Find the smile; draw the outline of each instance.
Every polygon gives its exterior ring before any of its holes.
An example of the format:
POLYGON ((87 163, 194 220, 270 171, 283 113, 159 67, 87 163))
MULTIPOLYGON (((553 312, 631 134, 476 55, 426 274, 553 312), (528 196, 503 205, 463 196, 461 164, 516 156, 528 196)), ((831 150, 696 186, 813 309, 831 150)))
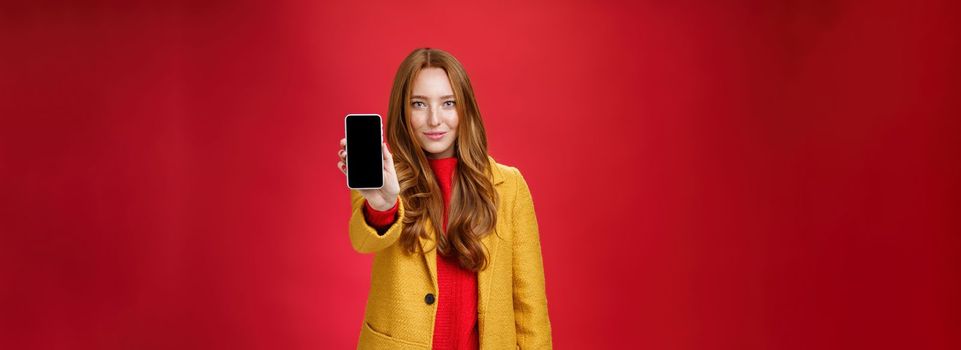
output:
POLYGON ((424 135, 433 140, 438 140, 442 139, 447 132, 425 132, 424 135))

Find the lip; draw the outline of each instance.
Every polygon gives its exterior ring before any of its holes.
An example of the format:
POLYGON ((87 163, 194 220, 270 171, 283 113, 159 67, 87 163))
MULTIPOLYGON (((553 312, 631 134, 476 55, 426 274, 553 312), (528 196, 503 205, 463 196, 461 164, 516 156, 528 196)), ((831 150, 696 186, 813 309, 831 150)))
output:
POLYGON ((442 139, 444 135, 448 132, 424 132, 423 134, 429 138, 433 140, 438 140, 442 139))

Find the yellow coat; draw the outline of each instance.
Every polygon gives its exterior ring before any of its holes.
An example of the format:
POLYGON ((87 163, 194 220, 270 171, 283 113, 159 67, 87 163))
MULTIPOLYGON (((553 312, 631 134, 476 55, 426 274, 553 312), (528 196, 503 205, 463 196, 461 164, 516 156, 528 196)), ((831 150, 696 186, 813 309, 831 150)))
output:
MULTIPOLYGON (((550 349, 552 345, 538 227, 531 195, 528 185, 517 168, 499 164, 489 155, 495 187, 500 197, 496 229, 497 235, 490 233, 481 240, 489 255, 488 267, 478 273, 478 320, 480 349, 550 349)), ((352 207, 349 229, 350 242, 355 250, 362 253, 374 253, 370 288, 364 317, 359 336, 358 349, 426 349, 431 347, 437 303, 428 304, 424 299, 428 293, 440 298, 437 282, 436 253, 433 240, 421 238, 420 244, 426 254, 406 252, 398 241, 405 211, 403 198, 399 202, 398 219, 383 236, 378 235, 375 229, 367 224, 363 214, 364 197, 357 190, 350 190, 352 207)), ((427 230, 434 236, 433 226, 428 223, 427 230)))

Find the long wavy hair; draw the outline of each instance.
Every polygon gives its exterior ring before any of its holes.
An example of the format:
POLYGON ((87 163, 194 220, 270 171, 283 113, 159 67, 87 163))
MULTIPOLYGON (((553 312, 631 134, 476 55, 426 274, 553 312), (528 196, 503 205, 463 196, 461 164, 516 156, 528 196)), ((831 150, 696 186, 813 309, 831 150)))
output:
POLYGON ((418 252, 418 238, 436 239, 436 250, 445 257, 456 257, 459 266, 472 271, 479 271, 487 266, 487 254, 480 239, 495 230, 498 197, 491 178, 492 169, 488 157, 486 133, 468 75, 460 63, 446 51, 429 48, 420 48, 415 50, 402 61, 396 74, 390 95, 386 132, 387 142, 393 156, 400 187, 400 197, 404 202, 406 213, 399 242, 409 253, 418 252), (457 166, 452 183, 447 235, 443 235, 444 202, 441 190, 410 120, 411 110, 410 96, 413 82, 421 70, 430 67, 442 68, 448 76, 455 98, 455 107, 458 115, 457 138, 454 144, 457 166), (432 238, 427 231, 428 217, 437 234, 432 238))

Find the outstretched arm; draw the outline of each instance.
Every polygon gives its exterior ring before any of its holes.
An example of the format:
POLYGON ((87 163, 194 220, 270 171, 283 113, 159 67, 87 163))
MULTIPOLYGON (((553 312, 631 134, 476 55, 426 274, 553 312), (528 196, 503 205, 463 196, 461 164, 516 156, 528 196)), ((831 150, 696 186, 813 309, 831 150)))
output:
POLYGON ((366 204, 365 198, 356 190, 350 190, 350 194, 352 207, 352 213, 349 222, 349 234, 351 243, 354 249, 361 253, 371 253, 379 251, 395 243, 400 236, 405 211, 402 198, 398 198, 398 203, 396 204, 397 218, 385 232, 378 232, 377 228, 371 225, 366 220, 364 212, 366 204))

